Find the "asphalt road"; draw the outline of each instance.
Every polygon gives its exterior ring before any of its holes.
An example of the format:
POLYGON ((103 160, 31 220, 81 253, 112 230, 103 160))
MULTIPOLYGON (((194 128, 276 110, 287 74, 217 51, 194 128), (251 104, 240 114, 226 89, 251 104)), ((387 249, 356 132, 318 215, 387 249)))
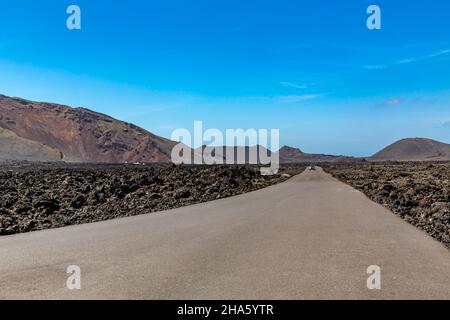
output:
POLYGON ((0 298, 48 298, 89 299, 93 298, 158 299, 404 299, 450 298, 450 251, 433 239, 402 220, 389 211, 369 200, 361 193, 327 175, 320 168, 314 172, 306 172, 282 184, 235 197, 158 213, 0 238, 0 298), (77 264, 81 269, 81 290, 69 290, 66 286, 66 267, 77 264), (367 267, 376 264, 381 268, 381 290, 367 289, 367 267))

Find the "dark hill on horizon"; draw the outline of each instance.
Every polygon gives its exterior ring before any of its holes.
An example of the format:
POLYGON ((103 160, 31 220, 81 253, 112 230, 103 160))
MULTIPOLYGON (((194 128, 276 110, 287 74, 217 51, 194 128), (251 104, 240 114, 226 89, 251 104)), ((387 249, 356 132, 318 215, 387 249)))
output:
POLYGON ((446 161, 450 160, 450 144, 444 143, 430 139, 424 138, 407 138, 395 142, 373 155, 369 160, 374 161, 446 161))
POLYGON ((352 157, 321 154, 317 154, 303 153, 300 149, 287 146, 283 146, 278 152, 280 157, 280 163, 285 163, 308 162, 325 162, 348 161, 357 161, 357 159, 352 157))
MULTIPOLYGON (((257 156, 255 159, 257 163, 260 163, 260 159, 259 155, 261 151, 263 155, 271 156, 273 152, 261 145, 258 145, 249 147, 248 146, 232 147, 209 147, 205 146, 196 149, 196 154, 198 154, 203 150, 207 155, 211 155, 223 159, 224 162, 231 163, 247 163, 251 153, 257 156), (229 151, 234 153, 234 158, 228 161, 227 154, 229 151), (238 160, 238 152, 240 152, 240 157, 238 160)), ((311 154, 302 152, 300 149, 287 146, 284 146, 277 151, 274 155, 278 154, 280 163, 284 164, 295 163, 326 162, 343 161, 357 161, 357 159, 352 157, 318 154, 311 154)))

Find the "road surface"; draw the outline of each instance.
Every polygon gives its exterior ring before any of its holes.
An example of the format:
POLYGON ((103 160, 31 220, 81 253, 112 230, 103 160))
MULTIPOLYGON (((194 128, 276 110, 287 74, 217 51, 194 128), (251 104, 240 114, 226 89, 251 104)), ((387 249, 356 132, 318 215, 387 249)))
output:
POLYGON ((407 299, 450 298, 450 251, 433 239, 402 220, 389 211, 367 199, 363 194, 336 180, 319 169, 313 172, 306 172, 286 182, 261 190, 234 197, 163 212, 102 222, 4 237, 0 237, 0 298, 130 299, 407 299), (81 267, 81 290, 68 290, 66 269, 70 264, 81 267), (367 267, 375 264, 381 268, 381 290, 367 289, 367 267))

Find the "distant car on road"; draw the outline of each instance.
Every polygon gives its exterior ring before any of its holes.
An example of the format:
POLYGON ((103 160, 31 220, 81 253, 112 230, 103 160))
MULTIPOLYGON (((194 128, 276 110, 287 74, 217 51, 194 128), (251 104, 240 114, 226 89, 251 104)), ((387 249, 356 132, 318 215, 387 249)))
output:
POLYGON ((308 167, 309 171, 314 171, 315 169, 315 165, 312 164, 308 167))

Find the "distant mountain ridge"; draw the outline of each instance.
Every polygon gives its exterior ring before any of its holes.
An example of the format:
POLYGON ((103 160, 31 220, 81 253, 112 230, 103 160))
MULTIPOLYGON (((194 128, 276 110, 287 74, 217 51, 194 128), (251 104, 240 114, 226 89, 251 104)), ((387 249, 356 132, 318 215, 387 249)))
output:
POLYGON ((249 146, 232 147, 229 146, 225 147, 213 147, 205 146, 195 149, 196 155, 201 155, 202 150, 206 155, 211 155, 228 163, 248 163, 248 160, 251 154, 256 154, 256 157, 252 163, 260 164, 261 160, 259 155, 260 151, 264 155, 276 157, 278 153, 279 163, 306 163, 304 162, 347 161, 356 160, 356 158, 321 154, 313 154, 303 153, 300 149, 287 146, 284 146, 276 152, 269 151, 266 147, 259 145, 248 147, 249 146), (229 159, 227 154, 233 152, 233 159, 229 159))
MULTIPOLYGON (((83 108, 75 108, 58 104, 32 101, 0 95, 0 161, 9 160, 85 162, 110 163, 133 163, 137 162, 150 163, 160 162, 165 163, 171 162, 171 150, 178 143, 158 136, 132 124, 117 120, 109 116, 83 108)), ((395 142, 372 156, 365 159, 369 161, 450 161, 450 144, 424 138, 407 138, 395 142)), ((248 163, 249 155, 260 151, 273 156, 278 154, 280 163, 310 162, 308 163, 362 161, 362 158, 321 154, 310 154, 289 146, 284 146, 274 154, 269 150, 261 146, 250 147, 217 147, 213 155, 229 163, 248 163), (234 151, 233 161, 227 161, 227 151, 234 151), (245 158, 237 159, 238 151, 242 151, 245 158)), ((211 147, 203 147, 191 151, 194 158, 201 159, 202 150, 210 151, 211 147)), ((256 162, 260 162, 259 156, 256 162)))
POLYGON ((311 154, 302 152, 300 149, 287 146, 283 146, 279 151, 280 163, 284 163, 307 162, 324 162, 349 161, 356 160, 355 158, 346 156, 341 156, 321 154, 311 154))

